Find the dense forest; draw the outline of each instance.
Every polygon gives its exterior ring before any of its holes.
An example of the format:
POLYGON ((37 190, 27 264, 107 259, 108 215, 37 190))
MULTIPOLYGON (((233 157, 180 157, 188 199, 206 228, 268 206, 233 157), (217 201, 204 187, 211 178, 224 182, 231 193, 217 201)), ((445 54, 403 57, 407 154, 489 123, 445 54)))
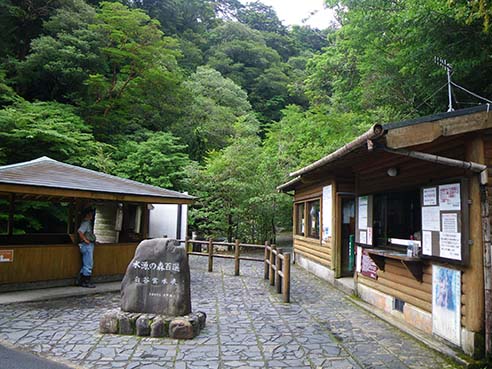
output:
MULTIPOLYGON (((0 0, 0 165, 29 160, 45 155, 66 162, 151 184, 190 193, 200 198, 191 211, 190 228, 204 237, 226 237, 258 242, 274 237, 275 232, 290 225, 291 198, 276 193, 275 187, 285 181, 289 172, 325 155, 357 136, 374 123, 400 120, 447 110, 446 72, 433 62, 435 56, 446 58, 453 66, 454 81, 483 96, 492 96, 492 35, 489 31, 490 10, 485 1, 417 0, 326 0, 326 6, 336 9, 337 21, 324 30, 282 24, 274 10, 258 1, 244 4, 236 0, 126 0, 120 1, 74 0, 0 0)), ((475 105, 480 102, 456 90, 453 98, 456 109, 475 105)))

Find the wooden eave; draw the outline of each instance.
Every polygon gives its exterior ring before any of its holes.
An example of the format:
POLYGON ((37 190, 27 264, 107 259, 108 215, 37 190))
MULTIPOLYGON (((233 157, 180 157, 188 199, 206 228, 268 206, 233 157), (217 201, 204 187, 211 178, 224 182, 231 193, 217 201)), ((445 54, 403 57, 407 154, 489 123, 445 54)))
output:
POLYGON ((21 198, 35 200, 44 200, 53 201, 54 198, 60 201, 70 201, 75 198, 96 200, 100 200, 124 202, 133 202, 159 204, 193 204, 193 199, 166 197, 143 195, 137 195, 121 194, 98 191, 90 191, 49 187, 23 185, 0 183, 0 193, 17 195, 21 198))

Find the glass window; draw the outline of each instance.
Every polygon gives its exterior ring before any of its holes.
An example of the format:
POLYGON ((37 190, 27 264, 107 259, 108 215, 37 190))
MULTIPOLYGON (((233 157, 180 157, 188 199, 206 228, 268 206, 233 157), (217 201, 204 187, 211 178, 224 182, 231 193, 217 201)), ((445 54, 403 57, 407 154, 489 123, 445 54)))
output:
POLYGON ((296 232, 294 232, 298 235, 304 236, 305 228, 305 224, 304 213, 305 205, 304 203, 300 203, 295 205, 295 216, 296 232))
POLYGON ((307 203, 308 217, 308 224, 307 237, 313 238, 320 239, 320 200, 314 200, 316 201, 311 201, 307 203))

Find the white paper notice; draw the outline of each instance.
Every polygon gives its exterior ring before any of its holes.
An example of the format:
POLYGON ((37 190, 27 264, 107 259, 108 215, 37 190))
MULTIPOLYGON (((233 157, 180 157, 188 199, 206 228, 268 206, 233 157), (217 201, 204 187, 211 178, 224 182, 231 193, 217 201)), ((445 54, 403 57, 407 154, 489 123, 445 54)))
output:
POLYGON ((430 231, 423 231, 422 234, 422 251, 423 255, 432 255, 432 232, 430 231))
POLYGON ((422 207, 422 229, 424 230, 435 231, 440 231, 440 211, 439 206, 432 206, 428 207, 422 207))
POLYGON ((368 198, 367 196, 363 196, 358 198, 358 225, 359 229, 367 229, 367 225, 368 205, 368 198))
POLYGON ((367 244, 367 232, 365 231, 360 231, 359 234, 359 243, 366 244, 367 244))
POLYGON ((331 185, 323 187, 323 198, 322 196, 323 202, 323 216, 322 214, 323 222, 323 241, 327 241, 332 235, 332 186, 331 185))
POLYGON ((460 197, 460 184, 458 183, 453 184, 443 185, 439 186, 439 204, 441 210, 460 210, 461 206, 460 205, 461 200, 460 197))
POLYGON ((437 205, 437 190, 436 186, 431 188, 424 188, 423 191, 423 205, 426 206, 433 206, 437 205))
POLYGON ((367 243, 368 245, 372 245, 373 244, 372 239, 373 235, 373 231, 372 227, 368 227, 367 230, 367 243))
POLYGON ((461 233, 450 233, 440 232, 440 257, 456 260, 461 260, 461 233))
POLYGON ((454 213, 443 213, 445 214, 441 214, 442 224, 442 232, 447 233, 454 233, 458 232, 458 214, 454 213))

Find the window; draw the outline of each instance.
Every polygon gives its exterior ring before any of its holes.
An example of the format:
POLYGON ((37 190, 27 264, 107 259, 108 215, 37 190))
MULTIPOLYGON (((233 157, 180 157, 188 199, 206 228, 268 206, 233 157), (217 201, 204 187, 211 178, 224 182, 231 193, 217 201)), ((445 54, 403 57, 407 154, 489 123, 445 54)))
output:
POLYGON ((308 222, 307 237, 319 239, 320 237, 320 200, 314 200, 316 201, 311 201, 307 203, 307 210, 308 222))
POLYGON ((305 212, 305 204, 303 203, 299 203, 295 205, 295 225, 296 227, 295 234, 298 235, 304 236, 305 226, 305 218, 304 220, 305 212))
POLYGON ((373 214, 374 218, 373 224, 374 230, 374 237, 377 245, 385 245, 388 238, 393 238, 410 239, 420 231, 421 225, 420 197, 419 190, 414 191, 398 192, 374 195, 374 210, 373 214))
POLYGON ((303 236, 311 238, 320 239, 320 231, 321 227, 320 222, 321 221, 320 217, 320 199, 303 202, 295 203, 294 218, 295 216, 295 235, 303 236))

